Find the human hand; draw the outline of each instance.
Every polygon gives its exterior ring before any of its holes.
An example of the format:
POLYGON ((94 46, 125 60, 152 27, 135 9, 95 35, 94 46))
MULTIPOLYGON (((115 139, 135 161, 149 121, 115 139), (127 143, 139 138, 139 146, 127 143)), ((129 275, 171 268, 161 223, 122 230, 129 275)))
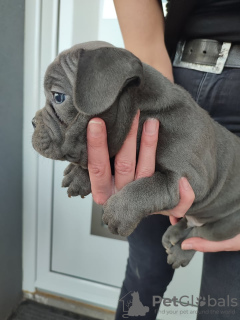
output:
MULTIPOLYGON (((141 140, 138 162, 136 167, 136 141, 139 116, 140 112, 138 112, 134 120, 130 131, 122 147, 115 158, 115 174, 112 178, 107 143, 107 136, 105 124, 103 120, 99 118, 95 118, 91 119, 88 125, 87 132, 88 158, 88 167, 91 184, 93 198, 96 203, 103 204, 107 201, 110 196, 118 191, 127 184, 139 178, 151 176, 155 171, 155 162, 159 123, 156 119, 148 119, 144 124, 141 140), (153 129, 155 126, 155 130, 149 131, 149 128, 153 129)), ((179 204, 173 209, 166 211, 157 212, 158 214, 171 215, 172 220, 182 217, 191 206, 195 198, 194 193, 186 178, 181 178, 179 183, 180 199, 179 204)))
POLYGON ((183 217, 190 208, 193 203, 195 199, 195 195, 193 190, 187 179, 183 176, 179 181, 179 188, 180 200, 177 206, 172 209, 171 209, 164 211, 156 212, 155 214, 159 213, 164 215, 168 215, 170 220, 171 224, 174 225, 183 217))
POLYGON ((239 251, 240 249, 240 234, 238 234, 238 235, 231 239, 220 241, 210 241, 202 238, 196 237, 190 238, 182 242, 182 249, 185 250, 194 250, 202 252, 209 252, 230 251, 239 251))
POLYGON ((103 120, 99 118, 91 119, 88 125, 87 132, 88 160, 88 167, 92 190, 92 195, 95 202, 99 204, 104 204, 112 194, 114 194, 121 189, 127 184, 142 177, 151 176, 155 170, 155 161, 156 149, 158 138, 158 132, 159 122, 155 119, 150 119, 145 122, 142 136, 138 164, 136 168, 136 146, 139 117, 140 113, 139 110, 134 120, 131 129, 122 147, 115 158, 115 174, 114 178, 112 178, 107 143, 107 136, 105 124, 103 120), (149 132, 149 127, 155 130, 153 133, 149 132))

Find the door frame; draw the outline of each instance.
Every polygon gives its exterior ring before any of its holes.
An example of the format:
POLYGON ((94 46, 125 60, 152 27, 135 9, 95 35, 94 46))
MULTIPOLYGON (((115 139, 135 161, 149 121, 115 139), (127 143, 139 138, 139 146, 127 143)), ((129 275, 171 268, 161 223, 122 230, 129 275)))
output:
POLYGON ((58 48, 58 36, 60 9, 60 2, 64 9, 64 15, 72 15, 74 6, 73 3, 77 0, 26 0, 25 17, 25 44, 24 73, 24 126, 23 139, 24 143, 23 192, 23 290, 29 292, 33 293, 37 290, 46 292, 80 301, 87 302, 98 306, 102 306, 115 310, 119 296, 120 289, 106 285, 53 272, 50 267, 51 251, 52 217, 53 171, 54 161, 40 158, 31 146, 30 138, 33 132, 31 121, 35 113, 43 104, 45 99, 42 88, 42 84, 46 68, 51 61, 55 58, 58 48), (41 199, 45 199, 44 203, 41 199))

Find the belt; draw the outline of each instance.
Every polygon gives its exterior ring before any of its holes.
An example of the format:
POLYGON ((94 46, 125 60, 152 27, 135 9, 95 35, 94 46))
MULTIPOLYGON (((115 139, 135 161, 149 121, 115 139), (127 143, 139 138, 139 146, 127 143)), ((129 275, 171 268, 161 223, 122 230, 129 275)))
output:
POLYGON ((173 66, 181 67, 214 73, 220 74, 224 67, 240 68, 240 44, 234 44, 227 42, 220 42, 215 40, 205 39, 193 39, 195 40, 183 41, 179 41, 177 49, 173 63, 173 66))

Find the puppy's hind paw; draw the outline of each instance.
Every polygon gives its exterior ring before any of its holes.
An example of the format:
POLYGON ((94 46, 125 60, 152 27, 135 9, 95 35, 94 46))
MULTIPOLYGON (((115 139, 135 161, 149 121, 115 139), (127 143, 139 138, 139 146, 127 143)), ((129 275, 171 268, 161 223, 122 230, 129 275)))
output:
POLYGON ((181 248, 180 243, 175 244, 177 245, 172 246, 172 248, 167 250, 168 255, 167 260, 168 264, 171 264, 173 269, 179 268, 180 266, 184 267, 188 265, 192 258, 195 253, 195 251, 193 250, 183 251, 181 248))
POLYGON ((165 249, 169 249, 173 246, 174 246, 180 241, 185 238, 190 231, 191 230, 186 228, 186 219, 184 218, 181 220, 176 224, 169 227, 164 234, 162 239, 162 243, 165 249))

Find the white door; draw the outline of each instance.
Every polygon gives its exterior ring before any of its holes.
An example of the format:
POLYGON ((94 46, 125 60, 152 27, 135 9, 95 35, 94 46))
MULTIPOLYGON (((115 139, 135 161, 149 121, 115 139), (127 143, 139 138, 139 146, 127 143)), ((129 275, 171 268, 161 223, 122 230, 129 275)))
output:
MULTIPOLYGON (((53 195, 52 220, 53 224, 52 235, 52 255, 51 263, 52 271, 59 272, 109 285, 120 287, 123 279, 128 251, 127 242, 119 240, 93 235, 91 233, 92 205, 92 197, 90 195, 84 199, 67 197, 66 189, 61 188, 61 182, 63 175, 63 170, 69 164, 66 162, 55 162, 53 168, 53 195)), ((101 19, 104 7, 103 2, 94 0, 89 1, 74 1, 69 9, 69 0, 61 1, 58 40, 59 46, 58 51, 60 52, 75 44, 82 42, 100 39, 102 33, 106 34, 104 40, 111 37, 110 29, 114 36, 110 40, 115 46, 122 46, 122 40, 120 31, 116 32, 112 31, 112 26, 118 27, 116 19, 109 29, 105 27, 104 21, 109 21, 101 19), (69 14, 69 18, 65 19, 67 14, 69 14)), ((96 214, 101 215, 101 209, 96 214)))
MULTIPOLYGON (((36 224, 36 274, 33 286, 38 289, 69 297, 78 300, 85 301, 115 309, 117 304, 121 285, 123 280, 128 252, 128 245, 126 241, 120 240, 98 235, 93 229, 92 218, 92 199, 91 194, 84 199, 67 197, 66 189, 61 188, 63 172, 68 163, 53 161, 38 157, 35 162, 37 186, 36 190, 28 190, 29 186, 25 185, 25 194, 36 192, 36 215, 32 225, 36 224)), ((36 2, 42 14, 38 14, 40 26, 38 32, 40 52, 39 57, 39 94, 33 99, 40 107, 44 106, 44 99, 42 83, 45 71, 49 63, 53 60, 57 53, 77 43, 94 40, 102 40, 110 42, 119 47, 123 47, 123 42, 114 11, 112 1, 84 0, 43 0, 36 2)), ((184 295, 198 295, 202 259, 201 255, 197 255, 189 267, 177 271, 171 284, 165 296, 171 297, 175 296, 180 297, 184 295)), ((24 218, 25 231, 24 254, 24 262, 25 270, 29 269, 31 252, 27 239, 29 230, 27 228, 32 218, 29 208, 25 205, 26 210, 24 218)), ((24 290, 29 290, 29 278, 24 272, 24 290)), ((26 163, 33 164, 33 159, 29 156, 29 149, 25 154, 26 163)), ((25 107, 25 117, 29 117, 30 109, 25 107)), ((106 228, 100 226, 103 235, 107 233, 106 228)), ((94 213, 100 218, 101 208, 94 213)), ((31 0, 27 0, 26 5, 32 6, 31 0)), ((25 175, 29 175, 26 166, 25 175)), ((34 272, 28 276, 34 277, 34 272)), ((35 241, 33 232, 32 241, 35 241)), ((29 200, 26 196, 25 203, 29 200)), ((171 320, 176 318, 171 315, 171 320)), ((176 319, 180 317, 179 312, 176 319)))

